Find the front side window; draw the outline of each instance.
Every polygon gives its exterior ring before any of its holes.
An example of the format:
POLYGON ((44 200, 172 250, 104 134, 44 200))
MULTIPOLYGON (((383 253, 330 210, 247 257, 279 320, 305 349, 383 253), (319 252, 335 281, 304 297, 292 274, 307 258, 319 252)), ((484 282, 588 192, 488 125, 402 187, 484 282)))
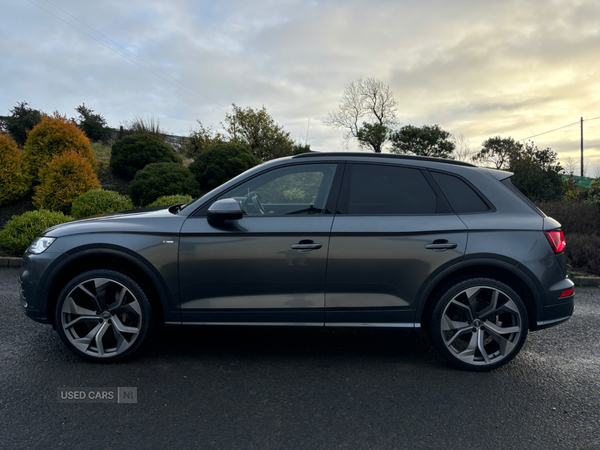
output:
POLYGON ((353 164, 352 169, 351 180, 349 190, 348 206, 347 213, 351 215, 399 215, 422 214, 435 214, 438 203, 437 196, 420 170, 416 169, 403 167, 371 164, 353 164))
POLYGON ((219 198, 234 198, 240 203, 243 213, 249 215, 258 215, 279 216, 295 214, 323 214, 329 194, 336 168, 336 164, 307 164, 276 169, 260 175, 238 186, 219 198))

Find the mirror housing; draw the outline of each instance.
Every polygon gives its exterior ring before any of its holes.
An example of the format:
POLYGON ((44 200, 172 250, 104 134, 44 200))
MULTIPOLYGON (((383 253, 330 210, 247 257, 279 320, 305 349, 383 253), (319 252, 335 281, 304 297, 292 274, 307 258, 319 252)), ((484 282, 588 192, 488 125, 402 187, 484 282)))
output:
POLYGON ((218 200, 210 206, 207 212, 207 220, 212 224, 220 225, 227 220, 238 220, 243 218, 241 207, 238 201, 232 198, 218 200))

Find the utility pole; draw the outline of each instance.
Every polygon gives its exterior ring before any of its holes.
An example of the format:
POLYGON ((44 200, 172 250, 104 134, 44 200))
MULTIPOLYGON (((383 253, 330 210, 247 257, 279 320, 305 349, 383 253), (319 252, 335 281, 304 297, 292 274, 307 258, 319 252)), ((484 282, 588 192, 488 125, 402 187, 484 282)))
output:
POLYGON ((581 155, 580 172, 580 176, 583 177, 584 175, 584 165, 583 146, 583 117, 581 117, 580 124, 581 136, 580 141, 581 155))

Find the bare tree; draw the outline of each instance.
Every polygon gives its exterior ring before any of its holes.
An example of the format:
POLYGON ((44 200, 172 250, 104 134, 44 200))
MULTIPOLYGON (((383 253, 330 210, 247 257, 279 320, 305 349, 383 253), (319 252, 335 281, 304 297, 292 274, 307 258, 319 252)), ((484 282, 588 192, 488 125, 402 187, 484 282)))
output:
POLYGON ((579 165, 578 163, 574 158, 570 157, 566 157, 564 158, 563 159, 563 164, 564 170, 566 174, 571 175, 575 174, 579 165))
POLYGON ((390 88, 379 80, 374 78, 360 78, 345 86, 343 95, 337 110, 329 113, 328 118, 324 120, 325 124, 335 129, 344 131, 344 139, 346 146, 351 139, 358 139, 360 147, 369 148, 377 152, 381 151, 382 128, 388 129, 397 123, 396 111, 397 103, 390 88), (376 124, 379 133, 367 132, 372 130, 376 124))
POLYGON ((455 160, 464 161, 471 161, 473 151, 471 150, 470 143, 469 139, 465 137, 461 132, 457 134, 452 136, 452 140, 455 146, 453 154, 451 155, 455 160))

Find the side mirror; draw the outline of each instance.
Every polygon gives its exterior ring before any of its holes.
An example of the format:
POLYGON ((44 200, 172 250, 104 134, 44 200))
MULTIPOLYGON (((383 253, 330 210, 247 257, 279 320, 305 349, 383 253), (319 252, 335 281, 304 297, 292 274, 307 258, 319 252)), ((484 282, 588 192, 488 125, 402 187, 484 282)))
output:
POLYGON ((207 219, 210 224, 220 225, 227 220, 237 220, 242 219, 243 215, 239 202, 232 198, 218 200, 210 206, 207 212, 207 219))

